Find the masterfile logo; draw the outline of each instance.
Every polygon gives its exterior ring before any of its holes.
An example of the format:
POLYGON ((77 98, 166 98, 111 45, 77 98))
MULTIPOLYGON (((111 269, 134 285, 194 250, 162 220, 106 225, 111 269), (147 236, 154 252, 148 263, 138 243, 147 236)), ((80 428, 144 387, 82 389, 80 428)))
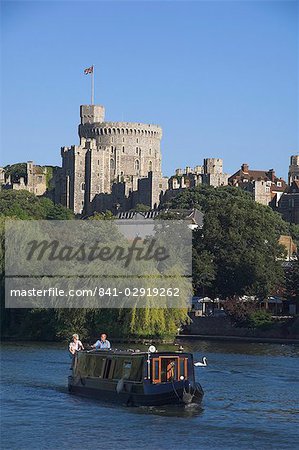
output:
POLYGON ((126 221, 17 221, 13 220, 6 223, 5 244, 6 307, 91 307, 99 308, 108 307, 186 307, 192 294, 192 232, 185 221, 176 220, 126 221))

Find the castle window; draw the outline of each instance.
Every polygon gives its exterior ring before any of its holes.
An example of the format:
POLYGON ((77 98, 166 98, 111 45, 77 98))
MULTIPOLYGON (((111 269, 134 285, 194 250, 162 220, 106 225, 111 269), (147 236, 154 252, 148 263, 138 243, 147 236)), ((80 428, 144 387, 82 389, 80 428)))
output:
POLYGON ((113 153, 114 148, 115 147, 111 146, 111 153, 113 153))
POLYGON ((149 155, 153 154, 152 153, 152 149, 150 147, 149 151, 149 155))
POLYGON ((81 186, 81 190, 84 191, 85 191, 85 183, 82 183, 81 186))
POLYGON ((110 169, 113 170, 115 169, 115 163, 114 159, 111 158, 110 161, 110 169))
POLYGON ((139 152, 139 148, 137 146, 136 148, 136 154, 140 153, 139 152))
POLYGON ((125 138, 122 138, 122 142, 124 143, 125 142, 125 138))
POLYGON ((137 137, 136 142, 139 143, 139 139, 137 137))
POLYGON ((149 161, 149 171, 152 171, 152 161, 149 161))
POLYGON ((125 151, 125 147, 123 145, 122 150, 123 154, 125 151))
POLYGON ((138 159, 136 161, 135 159, 134 167, 136 172, 139 172, 140 168, 140 163, 138 159))
POLYGON ((114 138, 112 136, 111 141, 112 142, 114 142, 114 138))
POLYGON ((100 160, 97 160, 97 164, 100 165, 100 160))

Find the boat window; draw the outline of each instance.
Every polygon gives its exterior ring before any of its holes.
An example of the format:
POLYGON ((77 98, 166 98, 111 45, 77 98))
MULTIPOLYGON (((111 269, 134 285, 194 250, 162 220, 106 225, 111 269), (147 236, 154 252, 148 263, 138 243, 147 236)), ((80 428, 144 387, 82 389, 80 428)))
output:
POLYGON ((103 369, 106 358, 102 358, 96 357, 95 360, 93 376, 96 377, 102 378, 103 373, 103 369))
POLYGON ((180 358, 179 373, 179 377, 184 376, 182 377, 187 378, 188 375, 187 370, 187 363, 188 359, 186 358, 180 358))
POLYGON ((107 358, 104 370, 103 378, 108 379, 112 379, 116 361, 109 358, 107 358))
POLYGON ((142 377, 143 365, 143 358, 133 358, 132 360, 128 360, 123 358, 118 358, 115 362, 114 373, 112 378, 117 380, 122 378, 127 380, 136 381, 141 381, 142 377))
POLYGON ((141 381, 143 374, 143 362, 144 362, 143 358, 140 358, 134 357, 131 364, 130 375, 129 373, 128 379, 134 381, 141 381))
POLYGON ((159 370, 160 364, 160 360, 158 359, 153 359, 153 381, 156 382, 160 382, 160 368, 159 370))
POLYGON ((113 378, 118 380, 122 378, 123 374, 123 364, 124 362, 123 358, 118 358, 115 363, 115 367, 114 370, 113 378))
POLYGON ((165 382, 175 380, 179 379, 178 378, 178 359, 176 358, 162 358, 161 365, 161 382, 165 382))
POLYGON ((185 378, 188 376, 187 369, 187 364, 188 358, 170 357, 163 356, 158 358, 153 358, 152 363, 152 381, 155 383, 176 381, 180 380, 181 376, 185 378))
POLYGON ((123 378, 125 379, 129 379, 130 377, 130 376, 131 371, 132 363, 131 361, 125 361, 123 367, 123 378))
POLYGON ((78 357, 76 368, 76 375, 81 376, 79 377, 84 377, 88 376, 88 364, 89 362, 85 355, 82 355, 82 357, 78 357))

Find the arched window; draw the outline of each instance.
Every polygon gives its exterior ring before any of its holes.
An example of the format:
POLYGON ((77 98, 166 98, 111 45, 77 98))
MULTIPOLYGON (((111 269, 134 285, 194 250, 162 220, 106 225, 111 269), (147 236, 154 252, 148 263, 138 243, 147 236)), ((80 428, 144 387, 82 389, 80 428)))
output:
POLYGON ((136 172, 139 172, 140 168, 140 163, 138 159, 136 161, 135 159, 134 167, 136 172))
POLYGON ((85 183, 82 183, 81 186, 81 190, 84 191, 85 191, 85 183))
POLYGON ((149 171, 152 171, 152 161, 149 161, 149 171))

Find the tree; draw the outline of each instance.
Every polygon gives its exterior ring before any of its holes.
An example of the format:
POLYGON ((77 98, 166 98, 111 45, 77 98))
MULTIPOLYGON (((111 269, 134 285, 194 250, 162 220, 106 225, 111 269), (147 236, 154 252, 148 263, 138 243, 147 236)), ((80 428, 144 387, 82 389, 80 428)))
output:
POLYGON ((26 163, 15 163, 17 164, 9 165, 5 166, 4 168, 6 175, 11 177, 11 181, 14 182, 15 182, 19 181, 22 176, 25 180, 27 176, 27 167, 26 163))
POLYGON ((17 219, 28 220, 34 219, 63 220, 74 218, 72 211, 60 205, 55 205, 50 199, 43 197, 37 197, 33 194, 25 190, 15 191, 17 190, 4 190, 0 192, 0 216, 9 217, 13 217, 17 219))
POLYGON ((299 306, 299 261, 298 259, 296 260, 291 262, 286 268, 285 290, 284 294, 287 299, 295 301, 299 306))
POLYGON ((214 296, 229 297, 236 295, 255 295, 263 298, 269 295, 277 285, 282 283, 283 275, 281 264, 278 259, 284 251, 278 242, 279 237, 285 230, 285 224, 279 215, 266 206, 258 204, 246 192, 234 187, 222 187, 216 188, 201 186, 183 192, 173 199, 171 206, 175 208, 188 208, 196 206, 204 212, 204 222, 203 229, 198 232, 194 233, 194 246, 197 261, 194 265, 193 276, 194 280, 203 280, 207 274, 207 292, 214 296))

